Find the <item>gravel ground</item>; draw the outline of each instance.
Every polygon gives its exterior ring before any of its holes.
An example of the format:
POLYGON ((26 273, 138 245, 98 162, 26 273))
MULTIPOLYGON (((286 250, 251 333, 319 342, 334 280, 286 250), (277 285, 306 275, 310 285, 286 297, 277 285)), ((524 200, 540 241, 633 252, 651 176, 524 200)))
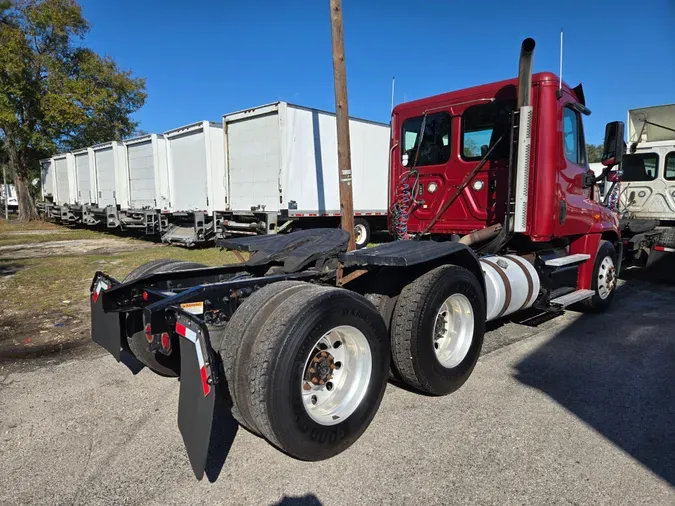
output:
POLYGON ((376 504, 675 504, 675 287, 631 281, 622 286, 610 313, 603 315, 568 314, 534 329, 510 323, 487 334, 484 352, 470 381, 453 396, 430 399, 390 384, 375 421, 361 439, 344 454, 315 464, 295 461, 243 430, 225 435, 235 438, 223 467, 213 466, 210 480, 194 480, 176 424, 178 381, 157 377, 145 369, 135 377, 110 357, 89 351, 61 362, 52 360, 36 368, 27 363, 2 366, 0 376, 0 504, 230 504, 343 505, 376 504))

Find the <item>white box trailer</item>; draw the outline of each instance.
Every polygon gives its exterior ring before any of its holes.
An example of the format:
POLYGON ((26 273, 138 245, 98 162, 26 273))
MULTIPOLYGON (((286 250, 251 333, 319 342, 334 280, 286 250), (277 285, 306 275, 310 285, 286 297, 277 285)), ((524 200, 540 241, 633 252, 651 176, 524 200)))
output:
POLYGON ((120 151, 123 149, 117 141, 113 141, 100 144, 92 147, 94 164, 94 169, 97 193, 95 196, 95 203, 97 207, 101 209, 111 206, 128 207, 128 181, 126 177, 124 164, 120 161, 120 151))
POLYGON ((120 225, 119 210, 129 208, 129 183, 125 165, 123 161, 123 146, 117 140, 92 146, 94 170, 93 177, 95 192, 92 197, 93 201, 90 206, 86 206, 85 213, 83 220, 86 224, 94 225, 104 221, 108 228, 115 228, 120 225))
POLYGON ((92 148, 85 148, 72 152, 74 162, 75 178, 77 191, 75 199, 78 205, 86 205, 96 201, 95 197, 96 193, 96 189, 94 153, 92 148))
POLYGON ((224 162, 224 143, 222 125, 207 121, 199 122, 164 132, 167 144, 170 200, 173 212, 202 212, 212 216, 214 210, 225 209, 227 191, 224 162))
MULTIPOLYGON (((228 208, 221 229, 223 235, 257 232, 274 232, 290 220, 303 220, 302 228, 312 226, 309 219, 318 226, 326 226, 327 218, 335 222, 340 214, 337 150, 337 130, 335 114, 282 102, 278 102, 225 115, 223 119, 226 147, 226 163, 228 178, 228 208)), ((350 117, 350 135, 354 209, 362 230, 361 247, 367 243, 371 225, 378 229, 386 227, 388 200, 388 176, 390 129, 388 125, 350 117)))
POLYGON ((189 246, 209 240, 214 236, 216 228, 216 211, 226 209, 227 189, 227 180, 225 170, 225 156, 223 130, 221 124, 205 121, 202 121, 164 132, 167 146, 170 203, 173 223, 163 235, 162 240, 169 243, 177 243, 189 246))
POLYGON ((171 211, 167 148, 165 136, 156 134, 149 134, 123 141, 120 146, 121 150, 120 160, 125 176, 128 187, 128 208, 121 208, 119 215, 121 229, 131 228, 144 230, 146 234, 164 233, 168 226, 168 215, 171 211))
POLYGON ((72 153, 61 153, 53 157, 54 170, 54 174, 56 182, 56 198, 55 203, 61 206, 66 206, 75 203, 76 186, 75 181, 73 158, 72 153))
POLYGON ((41 170, 41 195, 43 201, 56 201, 57 196, 56 193, 56 183, 54 173, 54 164, 52 158, 40 160, 41 170))
POLYGON ((123 141, 123 161, 126 166, 126 171, 129 181, 129 208, 138 210, 145 209, 154 209, 164 211, 170 211, 170 202, 169 179, 166 143, 164 135, 150 134, 123 141))

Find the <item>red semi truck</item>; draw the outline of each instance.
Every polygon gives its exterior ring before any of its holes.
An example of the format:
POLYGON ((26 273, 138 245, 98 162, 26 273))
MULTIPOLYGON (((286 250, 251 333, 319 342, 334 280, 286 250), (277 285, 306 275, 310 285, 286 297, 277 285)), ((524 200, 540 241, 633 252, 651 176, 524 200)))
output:
MULTIPOLYGON (((239 424, 293 457, 306 460, 327 459, 346 449, 364 432, 377 411, 389 376, 431 395, 448 395, 469 378, 480 354, 486 323, 526 309, 546 316, 558 314, 573 303, 592 311, 606 310, 614 295, 621 246, 616 216, 593 199, 594 179, 586 160, 582 118, 589 113, 581 86, 570 88, 551 73, 531 74, 534 40, 526 39, 522 46, 518 78, 440 95, 396 106, 391 119, 390 228, 402 240, 347 253, 348 233, 333 228, 220 241, 222 247, 251 253, 241 264, 209 267, 164 259, 141 266, 120 282, 98 271, 91 284, 92 339, 135 371, 145 366, 161 375, 180 378, 178 424, 196 477, 203 477, 214 417, 227 416, 224 399, 230 397, 232 414, 239 424)), ((607 165, 620 162, 623 146, 622 123, 608 124, 605 146, 607 165)))

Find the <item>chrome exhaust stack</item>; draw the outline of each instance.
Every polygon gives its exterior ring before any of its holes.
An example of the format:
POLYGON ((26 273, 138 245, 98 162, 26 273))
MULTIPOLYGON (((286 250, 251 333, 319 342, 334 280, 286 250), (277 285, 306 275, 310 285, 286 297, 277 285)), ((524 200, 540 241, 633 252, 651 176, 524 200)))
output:
POLYGON ((517 106, 519 110, 523 106, 531 106, 532 69, 533 55, 536 43, 533 38, 527 38, 522 42, 519 62, 518 81, 518 99, 517 106))
POLYGON ((526 233, 528 229, 528 206, 530 171, 532 128, 533 120, 533 109, 531 99, 533 54, 536 42, 531 38, 527 38, 522 42, 519 62, 518 85, 518 103, 519 117, 515 179, 515 189, 514 198, 515 206, 511 231, 518 233, 526 233))

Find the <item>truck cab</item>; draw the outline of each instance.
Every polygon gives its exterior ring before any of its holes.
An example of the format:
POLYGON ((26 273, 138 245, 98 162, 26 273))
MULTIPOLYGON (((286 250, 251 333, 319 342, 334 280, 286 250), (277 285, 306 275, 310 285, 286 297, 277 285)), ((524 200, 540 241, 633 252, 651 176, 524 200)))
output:
MULTIPOLYGON (((391 202, 397 202, 402 198, 410 202, 408 216, 391 224, 396 235, 428 233, 432 235, 463 234, 504 221, 509 181, 509 161, 512 141, 509 136, 511 113, 516 110, 517 78, 438 95, 399 105, 393 110, 392 129, 391 202), (443 210, 444 203, 452 198, 458 187, 488 152, 487 160, 461 191, 454 204, 443 210), (427 231, 428 224, 440 213, 437 219, 427 231)), ((529 177, 527 183, 527 225, 521 234, 533 243, 544 243, 560 238, 574 239, 585 234, 598 233, 617 237, 617 220, 613 213, 592 198, 593 185, 587 183, 590 172, 587 161, 582 117, 591 112, 586 108, 582 87, 571 88, 552 73, 544 72, 532 75, 532 120, 529 177)))
POLYGON ((628 152, 623 158, 620 168, 620 181, 617 209, 620 216, 628 261, 640 264, 646 261, 649 266, 659 259, 668 262, 675 250, 675 104, 628 110, 628 152))

